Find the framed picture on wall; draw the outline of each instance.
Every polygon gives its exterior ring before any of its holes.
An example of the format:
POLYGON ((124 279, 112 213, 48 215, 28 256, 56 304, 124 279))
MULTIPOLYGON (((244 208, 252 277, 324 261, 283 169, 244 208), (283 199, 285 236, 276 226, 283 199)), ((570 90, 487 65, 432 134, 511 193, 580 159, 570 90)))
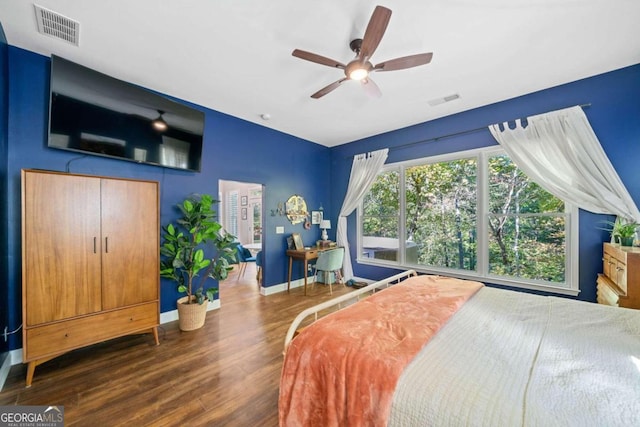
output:
POLYGON ((241 219, 243 220, 247 220, 247 208, 242 208, 241 211, 241 219))
MULTIPOLYGON (((241 196, 241 206, 247 206, 248 204, 248 196, 241 196)), ((245 219, 247 218, 242 218, 245 219)))
POLYGON ((302 241, 301 235, 298 233, 292 233, 291 237, 292 237, 295 249, 298 250, 302 250, 304 249, 304 245, 302 241))
POLYGON ((311 219, 311 223, 315 225, 319 225, 323 218, 323 211, 312 211, 311 219))

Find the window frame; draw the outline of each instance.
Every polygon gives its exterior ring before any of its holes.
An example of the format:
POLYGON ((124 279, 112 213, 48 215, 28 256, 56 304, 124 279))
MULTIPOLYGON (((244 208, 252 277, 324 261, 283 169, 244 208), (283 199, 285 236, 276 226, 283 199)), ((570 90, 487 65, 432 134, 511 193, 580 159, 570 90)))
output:
POLYGON ((476 233, 478 241, 477 258, 477 271, 472 271, 412 264, 406 262, 403 243, 398 251, 397 261, 385 260, 363 257, 363 200, 357 208, 357 256, 355 261, 359 264, 395 268, 414 269, 420 273, 439 274, 517 288, 575 296, 579 294, 578 265, 578 251, 579 247, 578 224, 579 211, 576 206, 566 201, 564 214, 566 222, 565 231, 565 286, 559 286, 549 282, 529 280, 489 274, 488 245, 489 238, 488 221, 489 192, 488 167, 488 158, 497 155, 508 155, 500 146, 481 148, 407 160, 384 165, 380 172, 397 171, 399 175, 399 212, 400 222, 398 232, 400 242, 406 241, 406 205, 405 170, 413 166, 472 158, 477 158, 477 187, 476 192, 478 213, 477 214, 476 233))

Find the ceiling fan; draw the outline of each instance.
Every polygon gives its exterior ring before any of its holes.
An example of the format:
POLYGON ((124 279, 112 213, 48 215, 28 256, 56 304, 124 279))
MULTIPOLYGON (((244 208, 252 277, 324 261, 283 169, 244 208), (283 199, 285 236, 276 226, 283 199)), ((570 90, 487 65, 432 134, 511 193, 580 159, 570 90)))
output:
POLYGON ((370 72, 401 70, 427 64, 431 61, 433 53, 423 53, 397 58, 379 63, 374 66, 370 61, 384 34, 391 16, 391 10, 382 6, 376 6, 367 26, 363 38, 352 40, 349 46, 356 55, 355 59, 345 64, 326 57, 298 49, 292 52, 293 56, 316 63, 344 70, 345 77, 330 84, 310 96, 317 99, 329 93, 348 80, 356 80, 361 82, 365 90, 372 96, 381 96, 380 89, 370 77, 370 72))

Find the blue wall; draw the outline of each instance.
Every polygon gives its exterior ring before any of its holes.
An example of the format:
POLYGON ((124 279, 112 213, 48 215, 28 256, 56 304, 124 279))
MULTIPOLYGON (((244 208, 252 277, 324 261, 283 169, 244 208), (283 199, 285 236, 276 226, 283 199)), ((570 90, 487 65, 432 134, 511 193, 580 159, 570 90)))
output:
MULTIPOLYGON (((640 64, 622 69, 443 118, 357 141, 334 148, 331 153, 333 183, 331 201, 333 218, 337 215, 346 191, 353 155, 386 147, 390 148, 388 163, 487 146, 497 144, 485 126, 492 124, 582 104, 592 104, 584 110, 605 151, 636 203, 640 204, 640 101, 640 64), (486 129, 453 137, 430 141, 435 138, 478 128, 486 129)), ((602 270, 602 242, 608 239, 608 234, 599 229, 603 216, 581 211, 579 219, 580 224, 579 275, 581 293, 578 298, 589 301, 595 301, 595 282, 597 274, 602 270)), ((373 266, 359 265, 355 262, 355 244, 350 249, 356 276, 377 279, 388 276, 393 270, 373 266)), ((348 237, 350 242, 356 242, 356 213, 348 217, 348 237)))
MULTIPOLYGON (((8 70, 2 73, 2 81, 9 81, 8 165, 6 169, 7 185, 7 217, 2 226, 7 228, 8 256, 7 286, 8 300, 7 314, 10 325, 20 325, 21 316, 20 169, 35 168, 64 171, 68 162, 72 173, 142 179, 160 181, 161 225, 173 220, 179 215, 174 206, 191 193, 209 193, 217 197, 219 179, 260 183, 265 186, 263 233, 265 249, 264 286, 270 286, 283 283, 287 280, 286 236, 293 232, 301 233, 305 243, 310 244, 319 238, 320 232, 317 226, 308 231, 299 224, 292 226, 284 216, 271 216, 269 212, 293 194, 303 194, 311 210, 323 203, 325 208, 329 208, 329 186, 317 185, 317 177, 325 175, 331 152, 328 148, 211 110, 200 107, 206 114, 204 149, 201 174, 90 156, 80 158, 77 154, 46 148, 50 59, 9 45, 8 50, 8 70), (275 235, 275 226, 285 226, 285 234, 275 235)), ((161 284, 161 312, 175 310, 175 300, 180 296, 172 282, 163 280, 161 284)), ((20 348, 20 337, 18 333, 9 344, 11 349, 20 348)), ((296 271, 295 279, 302 276, 302 271, 296 271)))
MULTIPOLYGON (((495 144, 487 130, 404 147, 400 146, 516 118, 585 103, 592 103, 585 111, 604 148, 636 202, 640 202, 640 182, 637 166, 640 156, 640 65, 631 67, 414 126, 347 144, 330 149, 211 110, 207 109, 202 173, 192 173, 90 156, 80 159, 75 154, 46 148, 49 69, 50 59, 0 42, 0 155, 7 159, 0 167, 6 189, 1 192, 6 209, 2 212, 2 230, 7 232, 1 260, 6 260, 4 269, 0 306, 8 324, 15 327, 21 323, 20 230, 20 168, 64 170, 69 162, 71 172, 98 175, 155 180, 161 183, 161 223, 165 224, 177 217, 174 205, 191 192, 218 194, 218 179, 260 183, 265 185, 264 203, 265 287, 283 283, 287 278, 287 261, 284 253, 286 236, 293 232, 300 232, 306 245, 314 242, 320 234, 316 227, 306 232, 301 225, 292 226, 284 216, 271 216, 270 211, 293 194, 302 194, 313 211, 321 205, 334 223, 346 191, 353 154, 387 147, 391 148, 388 163, 495 144), (275 235, 275 226, 285 226, 285 235, 275 235), (8 81, 8 102, 4 92, 8 81), (318 185, 318 177, 323 177, 323 185, 318 185), (327 163, 332 166, 327 174, 327 163)), ((601 216, 580 212, 580 299, 595 301, 595 276, 601 269, 601 243, 607 238, 606 233, 597 228, 601 216)), ((172 282, 161 283, 161 312, 173 310, 178 295, 172 282)), ((389 274, 389 269, 359 265, 354 262, 355 275, 363 277, 381 278, 389 274)), ((355 214, 349 216, 349 240, 356 243, 355 214)), ((9 349, 20 348, 20 335, 16 334, 10 338, 9 349)))
MULTIPOLYGON (((0 235, 6 236, 8 227, 7 220, 7 159, 8 145, 7 141, 8 97, 8 78, 7 74, 8 60, 8 48, 6 39, 1 23, 0 25, 0 183, 1 187, 0 192, 0 235)), ((7 284, 9 252, 7 239, 0 240, 0 330, 7 326, 13 331, 18 324, 8 323, 8 312, 9 302, 7 284)), ((8 349, 7 344, 4 339, 0 339, 0 365, 3 360, 2 354, 8 349)))

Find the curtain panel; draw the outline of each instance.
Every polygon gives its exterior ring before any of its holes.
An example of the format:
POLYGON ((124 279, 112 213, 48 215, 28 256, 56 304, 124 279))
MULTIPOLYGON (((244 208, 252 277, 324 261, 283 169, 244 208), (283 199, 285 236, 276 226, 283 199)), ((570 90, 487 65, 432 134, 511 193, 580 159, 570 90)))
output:
POLYGON ((337 245, 345 247, 345 255, 343 265, 343 272, 344 280, 350 280, 353 276, 353 270, 350 256, 349 245, 347 238, 347 218, 358 206, 361 201, 372 185, 385 162, 388 156, 388 148, 356 155, 353 160, 349 183, 343 204, 338 217, 337 234, 337 245))
POLYGON ((489 126, 490 132, 511 158, 532 180, 552 194, 587 211, 603 214, 613 214, 631 221, 640 222, 640 213, 636 205, 610 162, 581 107, 577 106, 530 117, 525 127, 520 119, 515 121, 515 128, 510 129, 507 122, 489 126))

